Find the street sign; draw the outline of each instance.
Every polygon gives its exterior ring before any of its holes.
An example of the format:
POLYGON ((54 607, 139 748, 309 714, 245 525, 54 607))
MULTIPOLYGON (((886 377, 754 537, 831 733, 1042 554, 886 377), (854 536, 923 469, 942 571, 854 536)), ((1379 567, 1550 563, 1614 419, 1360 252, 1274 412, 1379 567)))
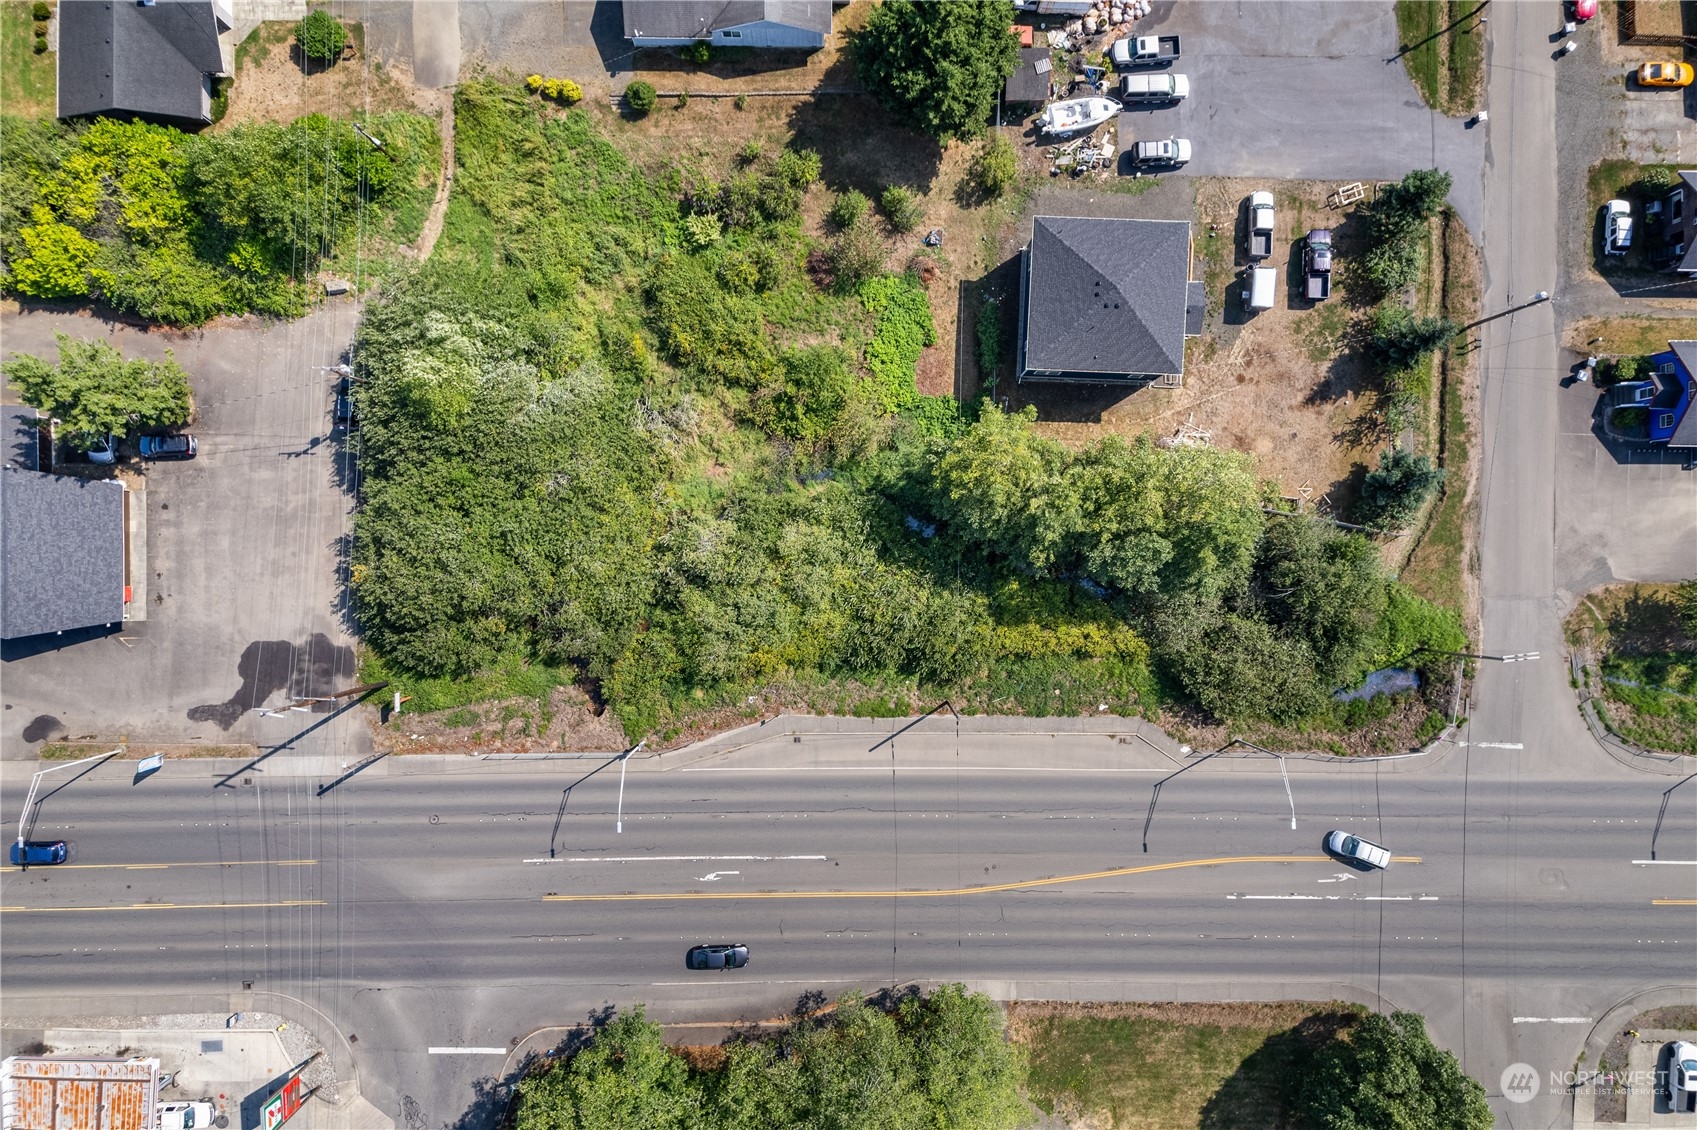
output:
POLYGON ((284 1086, 281 1090, 266 1102, 262 1108, 262 1124, 263 1130, 277 1130, 300 1109, 303 1099, 301 1092, 302 1083, 300 1075, 296 1073, 284 1086))
POLYGON ((136 773, 137 777, 148 775, 162 768, 165 758, 163 754, 156 754, 140 760, 137 764, 136 773))

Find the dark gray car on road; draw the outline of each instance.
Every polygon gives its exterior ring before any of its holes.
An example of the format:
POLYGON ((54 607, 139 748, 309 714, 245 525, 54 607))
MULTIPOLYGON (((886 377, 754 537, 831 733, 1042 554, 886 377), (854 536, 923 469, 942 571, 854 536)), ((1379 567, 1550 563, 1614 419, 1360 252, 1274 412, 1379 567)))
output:
POLYGON ((688 950, 686 956, 686 967, 693 970, 727 969, 744 967, 749 961, 749 950, 745 944, 730 944, 728 945, 697 945, 688 950))

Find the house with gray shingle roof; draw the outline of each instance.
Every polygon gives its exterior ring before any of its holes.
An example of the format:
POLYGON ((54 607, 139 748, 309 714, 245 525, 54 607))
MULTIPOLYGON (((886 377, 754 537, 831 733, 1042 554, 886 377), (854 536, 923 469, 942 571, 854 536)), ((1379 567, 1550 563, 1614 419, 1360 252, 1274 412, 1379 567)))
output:
POLYGON ((832 30, 833 0, 622 0, 625 36, 639 47, 683 46, 702 41, 715 46, 733 46, 821 50, 832 30))
POLYGON ((124 619, 127 571, 125 545, 127 491, 117 480, 89 480, 46 474, 9 465, 0 466, 0 591, 0 638, 9 640, 83 628, 119 625, 124 619))
POLYGON ((60 0, 56 11, 59 28, 57 116, 63 118, 98 116, 141 119, 193 129, 211 122, 212 79, 225 69, 219 35, 230 27, 228 15, 209 0, 158 0, 149 4, 129 0, 60 0))
POLYGON ((1185 338, 1201 333, 1205 299, 1202 283, 1189 280, 1192 256, 1191 224, 1187 221, 1038 216, 1034 222, 1031 242, 1021 251, 1017 364, 1018 380, 1181 386, 1185 338))
POLYGON ((1697 276, 1697 170, 1680 170, 1679 180, 1661 202, 1661 222, 1665 225, 1659 257, 1660 265, 1679 273, 1697 276))

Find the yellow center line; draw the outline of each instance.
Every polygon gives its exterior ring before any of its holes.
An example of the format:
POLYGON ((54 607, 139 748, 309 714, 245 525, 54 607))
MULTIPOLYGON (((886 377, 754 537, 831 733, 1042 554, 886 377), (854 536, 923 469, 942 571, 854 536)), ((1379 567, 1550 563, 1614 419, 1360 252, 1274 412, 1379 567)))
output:
POLYGON ((56 913, 79 912, 109 912, 139 910, 186 910, 209 909, 282 908, 328 905, 324 900, 290 900, 271 902, 186 904, 166 903, 150 903, 106 906, 35 907, 12 906, 0 907, 0 913, 56 913))
MULTIPOLYGON (((1301 863, 1330 862, 1330 857, 1322 855, 1294 855, 1290 856, 1240 856, 1170 862, 1071 875, 962 888, 932 890, 836 891, 685 892, 563 895, 544 895, 543 902, 728 900, 753 899, 859 899, 951 897, 1020 890, 1179 869, 1250 863, 1301 863)), ((1401 863, 1421 863, 1422 856, 1396 856, 1393 861, 1401 863)))
MULTIPOLYGON (((320 862, 315 859, 283 860, 206 861, 198 862, 158 863, 84 864, 35 865, 29 870, 44 870, 51 867, 54 872, 75 870, 112 869, 134 870, 211 867, 266 866, 315 866, 320 862)), ((20 872, 23 868, 9 866, 0 868, 0 873, 20 872)))
POLYGON ((1697 899, 1652 899, 1652 905, 1663 906, 1692 906, 1697 905, 1697 899))

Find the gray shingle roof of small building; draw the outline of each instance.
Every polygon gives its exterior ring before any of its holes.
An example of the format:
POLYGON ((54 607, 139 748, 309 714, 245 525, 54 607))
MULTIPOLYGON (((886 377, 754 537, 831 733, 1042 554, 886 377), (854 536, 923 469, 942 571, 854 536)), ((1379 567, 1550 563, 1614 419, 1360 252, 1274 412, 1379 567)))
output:
MULTIPOLYGON (((1697 448, 1697 389, 1693 394, 1673 434, 1669 438, 1667 446, 1677 448, 1697 448)), ((1677 340, 1668 343, 1693 380, 1697 382, 1697 340, 1677 340)))
POLYGON ((84 480, 4 466, 0 468, 0 506, 5 518, 0 524, 0 638, 9 639, 121 622, 124 608, 124 486, 115 480, 84 480))
POLYGON ((1020 48, 1020 64, 1006 81, 1003 95, 1006 101, 1014 103, 1036 103, 1046 101, 1049 96, 1052 73, 1047 64, 1051 56, 1049 48, 1020 48), (1040 59, 1045 65, 1041 68, 1037 67, 1040 59))
MULTIPOLYGON (((1688 273, 1697 273, 1697 239, 1687 239, 1685 251, 1683 255, 1673 268, 1677 271, 1688 273)), ((1697 194, 1697 170, 1680 170, 1680 176, 1688 194, 1697 194)), ((1688 218, 1693 215, 1693 210, 1697 208, 1697 200, 1688 200, 1686 206, 1688 218)), ((1697 230, 1697 220, 1688 219, 1683 221, 1687 226, 1687 230, 1697 230)))
POLYGON ((1190 289, 1190 230, 1188 221, 1062 217, 1036 217, 1031 241, 1025 367, 1028 371, 1168 375, 1182 375, 1190 289))
POLYGON ((767 20, 816 31, 827 36, 833 31, 831 0, 623 0, 624 33, 626 39, 643 38, 671 39, 686 38, 707 38, 714 30, 767 20))
POLYGON ((59 26, 58 79, 58 116, 62 118, 101 114, 132 114, 178 122, 205 122, 205 76, 222 70, 218 25, 211 0, 162 0, 146 7, 131 0, 61 0, 56 13, 59 26))

